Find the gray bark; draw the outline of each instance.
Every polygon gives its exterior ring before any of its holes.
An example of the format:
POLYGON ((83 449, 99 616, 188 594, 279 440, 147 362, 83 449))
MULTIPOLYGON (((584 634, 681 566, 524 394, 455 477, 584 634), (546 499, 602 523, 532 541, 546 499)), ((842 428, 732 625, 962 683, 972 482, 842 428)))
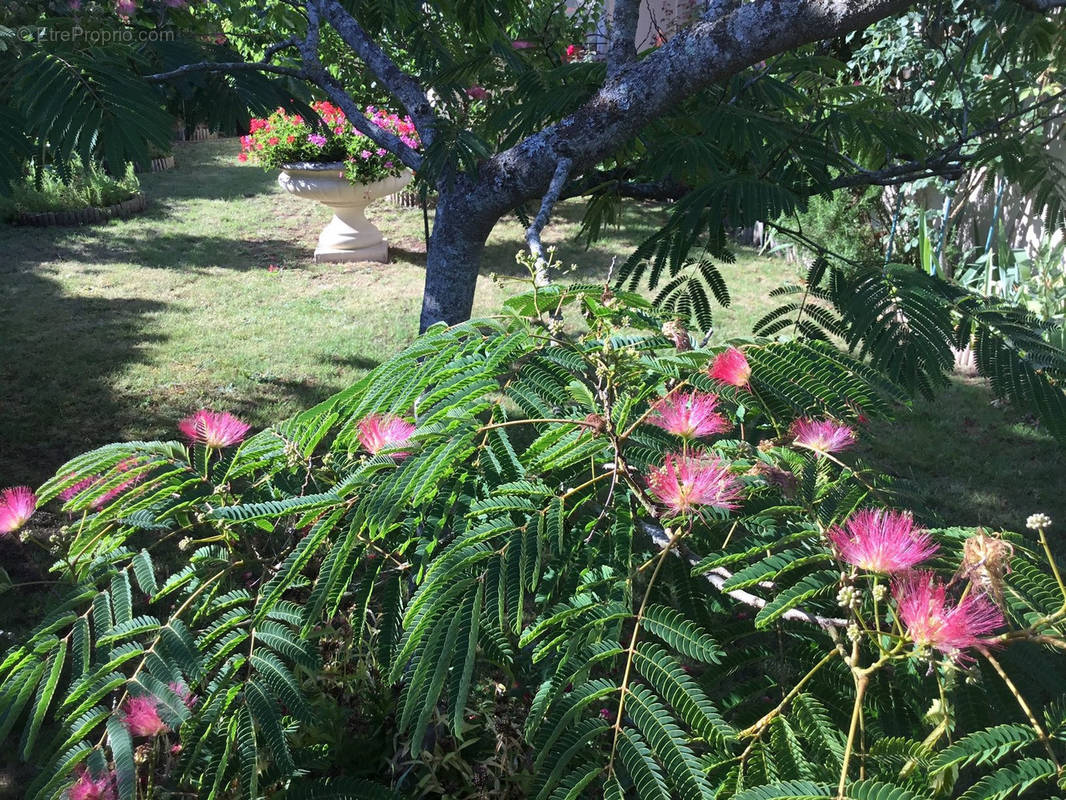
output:
POLYGON ((443 182, 438 188, 438 199, 434 216, 433 228, 428 245, 425 283, 419 330, 423 332, 432 325, 442 321, 452 326, 470 318, 480 263, 486 240, 501 214, 484 208, 485 203, 479 203, 466 182, 459 180, 450 186, 443 182))
POLYGON ((438 208, 427 263, 426 293, 421 316, 421 330, 441 319, 450 323, 465 319, 472 304, 478 265, 489 230, 501 216, 524 202, 546 194, 561 157, 571 160, 571 175, 589 170, 653 119, 696 92, 766 58, 807 43, 851 32, 908 7, 911 0, 754 0, 720 19, 700 21, 642 60, 623 64, 603 88, 575 113, 483 163, 461 204, 471 213, 468 217, 438 208), (443 225, 456 226, 458 230, 439 231, 443 225), (443 246, 448 252, 433 252, 443 246))

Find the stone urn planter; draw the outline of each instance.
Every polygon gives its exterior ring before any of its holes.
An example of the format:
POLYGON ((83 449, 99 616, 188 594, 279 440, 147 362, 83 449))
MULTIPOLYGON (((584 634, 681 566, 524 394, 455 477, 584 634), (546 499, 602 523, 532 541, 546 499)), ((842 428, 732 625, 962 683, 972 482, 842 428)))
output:
POLYGON ((359 261, 388 262, 388 244, 379 229, 365 218, 365 209, 373 201, 399 192, 414 176, 409 172, 368 184, 352 184, 343 177, 343 164, 338 163, 304 163, 284 165, 277 182, 287 191, 296 196, 319 202, 329 207, 335 215, 321 232, 314 256, 315 262, 348 262, 359 261))

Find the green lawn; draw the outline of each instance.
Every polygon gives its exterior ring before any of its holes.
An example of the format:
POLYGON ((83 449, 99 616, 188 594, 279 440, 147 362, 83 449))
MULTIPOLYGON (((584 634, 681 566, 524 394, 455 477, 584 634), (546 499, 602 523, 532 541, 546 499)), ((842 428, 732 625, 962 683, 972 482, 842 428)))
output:
MULTIPOLYGON (((231 410, 257 425, 269 424, 340 389, 413 339, 425 271, 422 212, 379 205, 370 213, 394 245, 390 265, 315 265, 309 260, 319 231, 329 215, 323 207, 283 194, 271 173, 237 162, 235 140, 186 144, 176 148, 177 169, 141 178, 152 205, 145 215, 100 227, 39 229, 0 226, 0 484, 39 483, 71 455, 113 439, 174 437, 176 421, 202 405, 231 410)), ((890 427, 878 427, 873 444, 881 463, 915 482, 932 507, 959 521, 1019 525, 1018 516, 1042 509, 1066 522, 1066 501, 1055 494, 1056 477, 1066 465, 1061 450, 1010 410, 993 408, 982 385, 961 385, 890 427)), ((655 206, 631 206, 610 238, 587 252, 575 238, 580 225, 580 206, 563 204, 544 237, 564 263, 579 263, 583 278, 600 279, 614 257, 624 258, 663 216, 655 206)), ((735 264, 722 266, 735 302, 716 316, 717 337, 745 334, 767 305, 766 290, 792 277, 795 268, 742 250, 735 264)), ((516 283, 494 284, 490 273, 515 274, 514 254, 522 247, 522 227, 514 219, 499 225, 489 242, 474 313, 492 313, 516 283)))

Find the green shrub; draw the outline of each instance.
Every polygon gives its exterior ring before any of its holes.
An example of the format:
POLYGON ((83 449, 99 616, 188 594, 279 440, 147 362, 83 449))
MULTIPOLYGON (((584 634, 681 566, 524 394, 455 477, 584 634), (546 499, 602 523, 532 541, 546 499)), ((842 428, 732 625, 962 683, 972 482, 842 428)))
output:
MULTIPOLYGON (((817 196, 810 199, 807 211, 798 214, 798 225, 806 237, 822 246, 829 251, 852 261, 865 262, 883 259, 884 247, 876 231, 885 228, 880 188, 870 188, 860 191, 838 190, 828 198, 817 196)), ((788 219, 788 227, 796 227, 796 220, 788 219)))
POLYGON ((127 165, 123 175, 119 177, 110 176, 100 165, 93 163, 86 165, 74 162, 66 175, 53 166, 46 166, 41 172, 39 186, 33 174, 20 181, 13 183, 10 201, 16 212, 70 211, 93 207, 104 207, 120 203, 137 195, 141 185, 134 172, 133 165, 127 165))

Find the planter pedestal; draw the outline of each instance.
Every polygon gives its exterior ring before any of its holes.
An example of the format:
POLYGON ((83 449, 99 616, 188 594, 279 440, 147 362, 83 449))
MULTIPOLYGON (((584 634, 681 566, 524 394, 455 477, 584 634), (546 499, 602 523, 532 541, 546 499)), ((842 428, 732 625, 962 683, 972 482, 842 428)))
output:
POLYGON ((373 201, 400 191, 413 177, 408 171, 399 177, 391 177, 369 184, 352 184, 343 177, 343 165, 339 163, 325 164, 305 163, 284 166, 278 181, 281 186, 293 195, 323 203, 333 211, 334 216, 321 232, 314 256, 315 262, 347 262, 368 261, 386 263, 388 259, 388 243, 379 229, 366 219, 365 209, 373 201))

